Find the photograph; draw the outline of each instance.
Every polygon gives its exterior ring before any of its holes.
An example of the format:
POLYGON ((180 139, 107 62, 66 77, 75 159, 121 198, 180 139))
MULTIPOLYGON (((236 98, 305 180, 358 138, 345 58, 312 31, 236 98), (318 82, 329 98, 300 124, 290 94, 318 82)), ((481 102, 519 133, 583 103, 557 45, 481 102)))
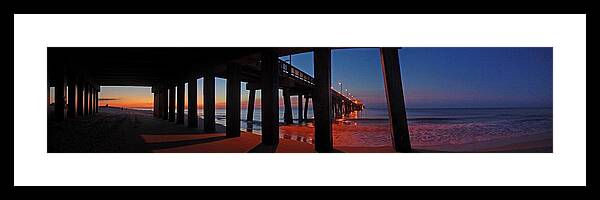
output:
POLYGON ((281 47, 267 48, 193 48, 143 47, 137 48, 101 47, 48 47, 48 153, 254 153, 300 153, 323 152, 368 153, 418 152, 435 153, 462 152, 503 152, 552 153, 553 142, 552 89, 552 47, 486 47, 438 48, 434 47, 336 48, 281 47))

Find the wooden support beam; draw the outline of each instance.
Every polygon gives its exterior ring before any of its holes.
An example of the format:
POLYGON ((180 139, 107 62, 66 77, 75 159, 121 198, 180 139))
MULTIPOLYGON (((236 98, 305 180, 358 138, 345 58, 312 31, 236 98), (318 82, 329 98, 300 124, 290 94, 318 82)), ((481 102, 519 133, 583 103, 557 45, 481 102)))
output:
MULTIPOLYGON (((100 90, 99 88, 96 92, 96 103, 93 105, 96 105, 96 112, 100 111, 98 110, 100 106, 97 104, 100 103, 100 90)), ((100 88, 100 86, 97 87, 100 88)))
POLYGON ((164 100, 165 92, 163 88, 162 88, 163 86, 162 85, 160 89, 159 87, 159 119, 164 119, 165 117, 165 111, 164 113, 165 108, 166 104, 165 106, 164 100))
POLYGON ((396 48, 380 48, 380 53, 385 89, 387 100, 389 118, 392 124, 392 135, 393 145, 396 152, 411 152, 411 147, 408 127, 407 122, 401 75, 399 62, 398 49, 396 48))
POLYGON ((92 116, 94 113, 94 101, 95 103, 94 97, 95 93, 95 89, 92 84, 90 91, 89 102, 90 107, 89 108, 89 112, 92 116))
POLYGON ((332 106, 333 118, 331 119, 335 119, 338 118, 338 106, 337 101, 336 99, 332 99, 332 106))
POLYGON ((80 80, 78 80, 77 85, 77 115, 80 116, 84 116, 84 91, 85 93, 84 87, 84 83, 80 80))
POLYGON ((303 95, 301 94, 299 94, 297 99, 298 99, 297 103, 298 113, 298 119, 299 123, 303 121, 304 120, 303 113, 303 95))
POLYGON ((307 96, 305 100, 304 110, 304 114, 303 114, 306 120, 307 118, 308 120, 308 116, 307 113, 308 115, 308 111, 309 105, 308 107, 309 103, 309 99, 310 100, 308 96, 307 96))
POLYGON ((83 86, 84 88, 84 93, 83 91, 84 96, 83 103, 83 107, 84 115, 86 116, 90 114, 89 111, 89 97, 90 91, 89 93, 90 87, 89 89, 89 84, 84 82, 83 86))
POLYGON ((91 87, 90 102, 90 114, 94 114, 95 112, 95 101, 96 89, 94 85, 91 85, 92 89, 91 87))
POLYGON ((273 49, 267 49, 261 53, 261 86, 261 103, 262 139, 262 143, 268 145, 275 145, 279 143, 279 100, 278 96, 279 82, 279 72, 280 70, 277 64, 277 55, 273 49))
POLYGON ((209 73, 204 76, 203 85, 203 97, 204 101, 203 105, 204 125, 204 132, 211 133, 216 132, 215 109, 216 109, 215 102, 215 78, 214 74, 209 73))
POLYGON ((316 48, 314 52, 314 64, 315 86, 316 86, 313 98, 313 106, 315 118, 315 150, 318 152, 330 152, 333 150, 332 127, 331 123, 332 113, 331 90, 331 49, 327 48, 316 48))
POLYGON ((227 67, 226 104, 226 137, 239 137, 240 135, 241 106, 241 96, 240 89, 241 91, 240 72, 240 66, 235 64, 229 64, 227 67))
POLYGON ((87 101, 87 105, 88 105, 87 109, 87 113, 91 115, 93 114, 92 109, 93 105, 92 101, 93 97, 92 94, 93 96, 93 88, 91 84, 88 84, 88 89, 89 89, 87 101))
POLYGON ((176 124, 184 124, 184 117, 185 99, 185 84, 183 83, 181 83, 177 85, 177 117, 176 124))
POLYGON ((289 90, 284 88, 283 91, 284 109, 284 123, 287 124, 293 124, 293 116, 291 102, 291 97, 289 93, 289 90))
POLYGON ((90 111, 88 111, 92 114, 94 114, 94 104, 95 102, 94 97, 95 99, 94 95, 96 94, 95 90, 95 86, 93 85, 91 85, 90 103, 90 111))
POLYGON ((247 122, 252 122, 253 120, 254 111, 255 97, 256 90, 252 89, 253 90, 249 90, 249 94, 247 110, 247 116, 246 118, 247 122))
POLYGON ((67 97, 68 95, 67 113, 67 117, 71 118, 75 118, 77 116, 76 107, 77 91, 76 93, 77 87, 77 85, 74 79, 74 77, 70 77, 68 80, 68 89, 67 87, 68 93, 67 97))
POLYGON ((169 117, 168 117, 169 122, 175 122, 175 108, 176 102, 175 97, 176 93, 175 90, 175 86, 171 86, 169 89, 169 107, 168 111, 169 117))
POLYGON ((165 105, 162 105, 162 97, 163 99, 162 94, 163 96, 162 91, 163 93, 162 89, 158 88, 157 91, 158 94, 157 99, 158 100, 157 103, 157 109, 158 107, 157 113, 157 117, 160 119, 162 119, 163 115, 163 106, 165 105))
POLYGON ((197 128, 198 126, 197 105, 197 80, 198 79, 194 78, 188 81, 188 127, 193 128, 197 128))
POLYGON ((162 98, 161 100, 162 108, 161 113, 162 111, 162 119, 164 120, 168 120, 169 118, 169 111, 168 113, 169 107, 168 98, 169 96, 168 89, 166 86, 161 89, 162 98))
POLYGON ((94 106, 94 113, 97 113, 98 111, 97 106, 98 108, 98 97, 99 93, 97 88, 96 86, 95 90, 93 102, 94 106))
POLYGON ((93 114, 97 113, 96 112, 95 109, 95 103, 96 103, 95 99, 97 94, 95 86, 95 84, 92 89, 91 102, 91 111, 89 111, 93 114))

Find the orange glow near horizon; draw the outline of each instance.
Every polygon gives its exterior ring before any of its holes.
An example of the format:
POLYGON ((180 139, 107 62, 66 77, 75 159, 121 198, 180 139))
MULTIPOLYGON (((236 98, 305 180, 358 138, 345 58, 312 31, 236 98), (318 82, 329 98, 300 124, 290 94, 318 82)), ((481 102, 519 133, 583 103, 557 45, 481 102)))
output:
MULTIPOLYGON (((152 109, 154 104, 154 98, 150 87, 115 86, 103 86, 99 95, 99 105, 102 106, 106 105, 115 107, 136 108, 152 109)), ((215 96, 215 107, 218 109, 222 109, 226 108, 226 95, 225 91, 220 91, 218 86, 215 96)), ((248 102, 248 91, 242 87, 241 92, 242 99, 241 100, 241 108, 247 108, 248 102)), ((204 101, 201 89, 199 86, 198 97, 198 108, 202 110, 204 101)), ((257 109, 261 108, 260 91, 257 91, 255 102, 255 108, 257 109)), ((297 97, 292 95, 291 102, 293 107, 297 107, 297 97)), ((283 98, 280 90, 279 103, 280 107, 283 107, 283 98)), ((187 98, 185 99, 185 106, 187 109, 187 98)), ((186 97, 187 97, 187 90, 186 92, 186 97)))
MULTIPOLYGON (((107 105, 116 107, 135 108, 139 108, 152 109, 154 105, 154 97, 150 87, 115 86, 103 86, 99 95, 99 105, 103 106, 107 105)), ((215 96, 215 105, 217 109, 224 109, 226 106, 226 94, 222 91, 217 90, 215 96)), ((198 108, 203 108, 203 98, 201 89, 198 90, 198 108)), ((242 98, 242 108, 247 108, 247 95, 242 98)), ((260 100, 258 97, 255 102, 255 107, 260 109, 260 100)), ((187 98, 185 99, 185 106, 187 109, 187 98)), ((247 91, 242 91, 242 93, 247 93, 247 91)), ((187 97, 187 88, 186 90, 186 97, 187 97)))
POLYGON ((99 106, 104 106, 106 105, 118 107, 135 108, 153 108, 153 95, 150 87, 116 87, 108 86, 106 87, 102 87, 99 96, 99 106))

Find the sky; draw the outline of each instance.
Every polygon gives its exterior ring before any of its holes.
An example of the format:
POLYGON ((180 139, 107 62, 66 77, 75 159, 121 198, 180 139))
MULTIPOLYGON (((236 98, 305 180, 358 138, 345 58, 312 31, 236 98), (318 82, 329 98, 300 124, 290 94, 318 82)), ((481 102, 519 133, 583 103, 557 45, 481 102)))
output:
MULTIPOLYGON (((419 48, 406 47, 399 50, 399 55, 405 99, 407 108, 432 108, 515 107, 552 107, 552 48, 439 48, 435 47, 419 48)), ((342 87, 365 104, 369 108, 386 108, 386 103, 384 85, 378 48, 355 48, 353 49, 338 49, 332 51, 332 86, 339 91, 342 87)), ((103 86, 100 93, 100 105, 108 105, 143 108, 151 108, 153 98, 150 87, 109 87, 103 86)), ((291 64, 313 76, 313 53, 292 55, 291 64)), ((226 80, 217 78, 216 83, 216 108, 224 108, 226 80)), ((198 100, 200 108, 202 107, 202 79, 198 79, 198 100)), ((243 82, 242 87, 242 107, 246 106, 248 95, 243 82)), ((260 94, 258 90, 256 103, 260 105, 260 94)), ((281 60, 289 60, 289 56, 283 56, 281 60)), ((297 100, 292 97, 293 106, 297 100)), ((280 105, 284 100, 280 99, 280 105)))

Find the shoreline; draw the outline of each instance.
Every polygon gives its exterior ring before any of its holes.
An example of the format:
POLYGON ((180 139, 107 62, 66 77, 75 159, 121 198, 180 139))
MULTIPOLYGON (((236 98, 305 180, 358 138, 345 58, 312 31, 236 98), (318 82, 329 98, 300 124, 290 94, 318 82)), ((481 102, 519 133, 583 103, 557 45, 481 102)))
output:
POLYGON ((536 134, 534 135, 526 135, 514 137, 493 139, 484 141, 474 142, 462 144, 448 144, 444 145, 422 146, 415 147, 426 150, 436 150, 461 153, 485 153, 490 152, 535 153, 543 152, 548 153, 553 153, 553 139, 551 134, 536 134))

